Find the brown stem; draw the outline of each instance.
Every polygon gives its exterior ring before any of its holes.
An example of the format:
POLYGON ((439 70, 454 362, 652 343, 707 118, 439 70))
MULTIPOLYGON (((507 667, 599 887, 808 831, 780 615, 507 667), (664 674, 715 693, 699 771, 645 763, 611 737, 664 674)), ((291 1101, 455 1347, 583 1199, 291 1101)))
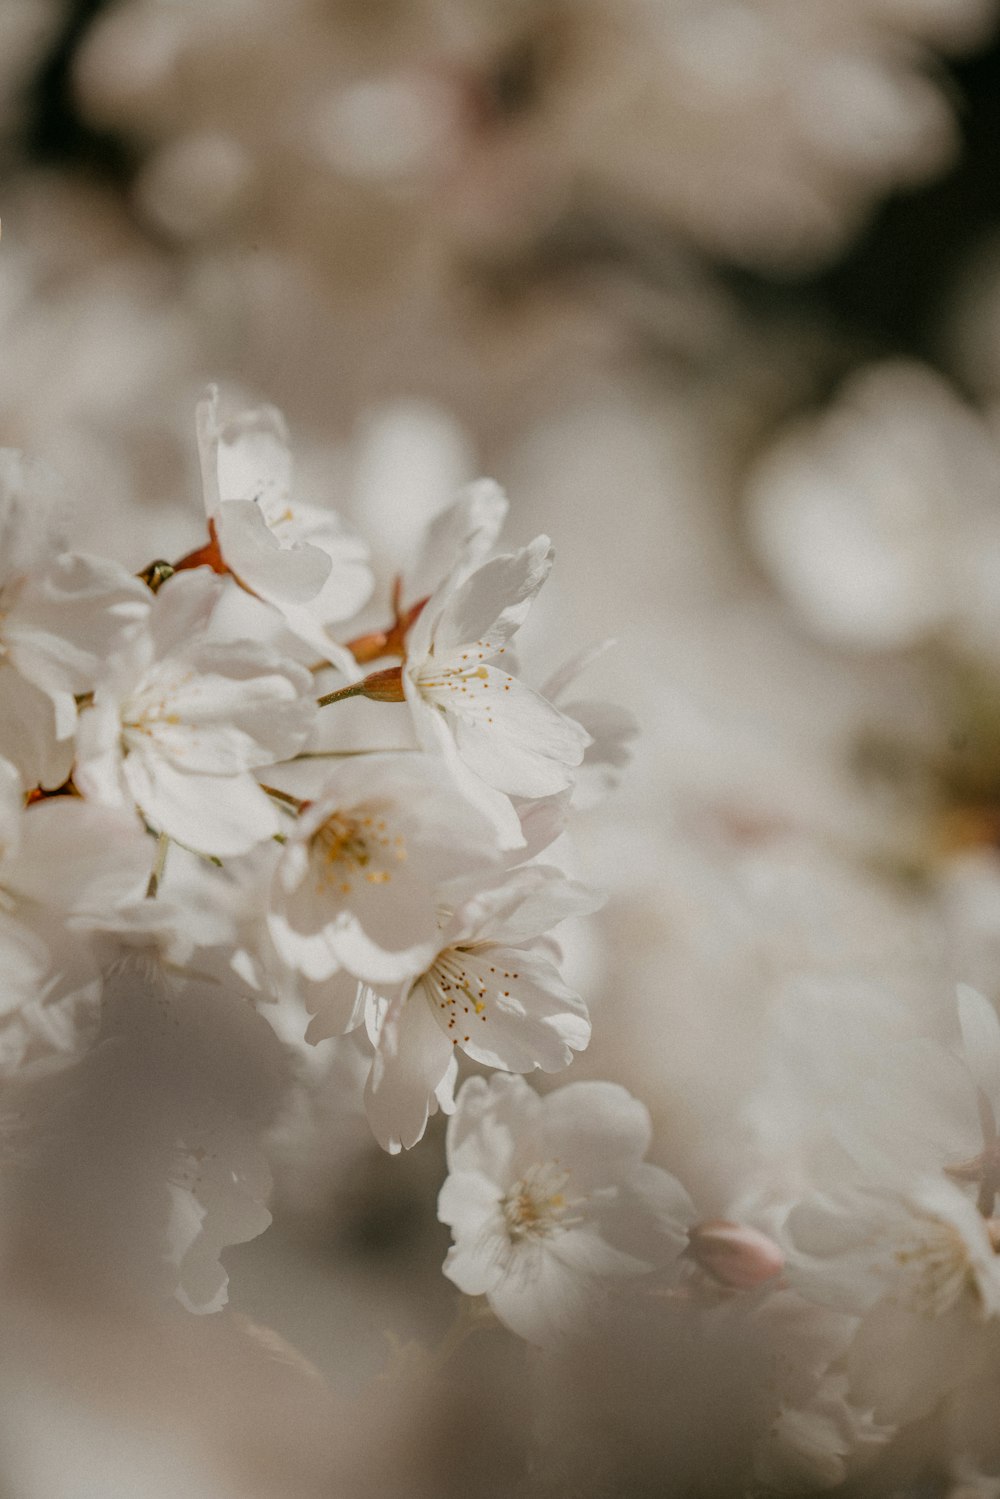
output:
POLYGON ((189 553, 173 564, 173 571, 188 570, 205 564, 218 574, 227 574, 230 570, 223 558, 219 544, 214 520, 210 518, 208 522, 209 542, 189 553))
POLYGON ((397 656, 405 660, 406 652, 406 637, 428 601, 427 597, 420 600, 403 612, 401 605, 401 579, 397 576, 393 586, 392 604, 394 616, 393 623, 385 629, 371 632, 360 636, 347 643, 346 648, 352 653, 359 664, 365 664, 384 656, 397 656))
POLYGON ((302 799, 264 783, 260 783, 263 791, 273 798, 286 805, 297 813, 301 811, 306 804, 302 799))

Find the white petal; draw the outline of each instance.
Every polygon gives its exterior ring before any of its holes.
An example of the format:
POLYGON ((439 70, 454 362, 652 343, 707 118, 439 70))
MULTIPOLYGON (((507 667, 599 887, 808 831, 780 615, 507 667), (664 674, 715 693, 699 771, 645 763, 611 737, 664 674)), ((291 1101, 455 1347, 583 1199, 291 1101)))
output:
POLYGON ((505 1273, 489 1293, 489 1303, 496 1315, 509 1329, 530 1342, 542 1345, 552 1343, 580 1329, 600 1292, 592 1279, 570 1270, 551 1254, 544 1243, 539 1245, 525 1242, 511 1256, 505 1273))
POLYGON ((434 653, 439 659, 469 649, 483 653, 487 659, 501 650, 525 620, 535 597, 549 574, 554 554, 550 539, 543 535, 518 552, 498 557, 480 567, 449 595, 435 623, 434 616, 436 602, 433 598, 425 610, 434 625, 433 638, 434 653))
POLYGON ((285 604, 303 605, 316 598, 329 577, 332 565, 329 557, 317 547, 294 541, 283 546, 268 525, 258 505, 249 500, 222 500, 217 521, 217 533, 222 556, 232 572, 250 591, 280 607, 285 604))
POLYGON ((476 567, 494 546, 508 511, 508 502, 500 486, 487 478, 471 484, 457 501, 438 513, 428 526, 417 562, 405 570, 406 598, 412 604, 430 595, 447 576, 476 567))
POLYGON ((211 383, 207 388, 205 396, 198 403, 196 410, 196 428, 206 516, 211 519, 216 513, 220 499, 217 452, 220 429, 218 416, 219 394, 217 385, 211 383))
POLYGON ((354 1030, 363 1022, 368 991, 354 976, 344 971, 338 971, 321 983, 306 982, 302 985, 303 999, 313 1017, 306 1031, 305 1040, 313 1046, 324 1039, 347 1034, 354 1030))
POLYGON ((24 675, 45 690, 82 693, 93 689, 101 663, 124 646, 130 636, 150 617, 150 591, 123 567, 107 559, 66 554, 54 560, 45 571, 30 578, 18 594, 16 605, 5 622, 5 637, 12 661, 24 675))
POLYGON ((546 936, 565 919, 591 914, 603 904, 603 897, 587 887, 570 879, 557 867, 544 865, 526 865, 515 869, 475 892, 455 912, 447 933, 462 942, 481 940, 512 947, 546 936))
POLYGON ((423 749, 441 756, 462 795, 488 819, 494 830, 501 850, 523 849, 525 842, 520 819, 506 794, 489 786, 465 764, 458 752, 455 740, 442 713, 423 700, 404 672, 403 677, 404 688, 418 738, 423 749))
POLYGON ((24 678, 8 663, 0 661, 0 756, 15 766, 21 776, 26 791, 38 786, 53 790, 65 782, 73 765, 73 739, 57 736, 56 706, 52 699, 24 678))
POLYGON ((279 816, 271 801, 249 774, 228 777, 189 774, 176 770, 160 757, 133 752, 125 759, 124 776, 137 806, 150 826, 196 852, 221 857, 243 854, 280 831, 279 816))
POLYGON ((423 1137, 429 1115, 437 1110, 435 1091, 447 1072, 451 1062, 452 1048, 431 1014, 422 992, 416 988, 408 998, 395 1001, 387 1012, 379 1033, 378 1046, 366 1088, 365 1101, 369 1121, 377 1140, 390 1154, 411 1146, 423 1137))
POLYGON ((647 1108, 619 1085, 601 1081, 581 1081, 560 1087, 544 1098, 533 1130, 523 1137, 514 1169, 533 1160, 556 1159, 574 1174, 574 1183, 586 1189, 621 1182, 643 1159, 652 1143, 652 1125, 647 1108))
POLYGON ((473 951, 450 952, 447 973, 438 965, 420 983, 440 1030, 469 1056, 482 1064, 513 1072, 556 1071, 569 1064, 574 1050, 583 1050, 590 1040, 590 1026, 584 1003, 564 985, 553 965, 546 958, 517 949, 483 946, 473 951))
POLYGON ((280 511, 288 504, 291 493, 293 468, 287 440, 287 427, 277 408, 266 406, 244 412, 226 421, 217 432, 216 464, 219 499, 223 503, 234 500, 262 503, 266 515, 272 509, 280 511))
POLYGON ((562 703, 562 710, 588 734, 591 740, 574 775, 574 805, 582 811, 600 804, 618 785, 632 758, 632 744, 639 734, 638 720, 629 710, 615 703, 596 700, 562 703))
MULTIPOLYGON (((453 1229, 455 1240, 467 1239, 474 1241, 485 1232, 508 1236, 500 1210, 503 1194, 495 1178, 473 1171, 451 1171, 440 1191, 437 1206, 438 1219, 453 1229)), ((470 1294, 481 1294, 477 1291, 470 1294)))
POLYGON ((516 1179, 513 1163, 517 1141, 525 1131, 530 1131, 542 1108, 542 1101, 521 1076, 501 1074, 488 1079, 473 1076, 465 1082, 458 1096, 455 1115, 449 1123, 447 1135, 447 1156, 449 1171, 459 1173, 479 1173, 506 1188, 516 1179))
POLYGON ((149 618, 154 658, 160 658, 187 647, 203 636, 215 609, 226 590, 235 587, 233 580, 220 577, 205 566, 176 573, 161 586, 154 599, 149 618))
POLYGON ((311 679, 304 669, 251 642, 200 643, 188 658, 177 653, 155 667, 122 707, 128 740, 133 746, 148 740, 150 752, 172 761, 176 768, 195 773, 230 774, 289 758, 301 748, 314 721, 316 710, 310 691, 311 679))
POLYGON ((587 731, 520 681, 493 667, 483 667, 467 687, 459 678, 445 678, 446 687, 422 688, 431 701, 442 707, 455 719, 455 737, 459 755, 479 777, 509 795, 534 798, 556 794, 572 784, 571 768, 580 765, 591 739, 587 731))
POLYGON ((60 907, 71 914, 89 913, 106 915, 123 901, 140 896, 147 881, 156 848, 133 814, 71 798, 59 798, 30 807, 25 815, 22 842, 12 883, 20 895, 51 907, 60 907))

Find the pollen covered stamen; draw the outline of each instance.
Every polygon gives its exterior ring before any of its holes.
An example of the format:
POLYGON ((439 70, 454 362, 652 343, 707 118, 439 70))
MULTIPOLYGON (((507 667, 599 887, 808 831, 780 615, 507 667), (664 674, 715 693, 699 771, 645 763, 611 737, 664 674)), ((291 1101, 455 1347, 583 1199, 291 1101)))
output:
POLYGON ((352 817, 338 810, 332 814, 313 835, 311 842, 318 870, 318 889, 323 890, 333 887, 343 894, 349 893, 355 878, 363 879, 368 885, 385 885, 392 880, 392 866, 406 862, 407 854, 405 837, 391 832, 385 819, 369 813, 352 817))
MULTIPOLYGON (((432 660, 417 679, 417 686, 424 700, 443 712, 449 712, 469 722, 492 725, 494 721, 493 715, 500 693, 510 691, 513 678, 494 667, 488 667, 473 661, 468 666, 436 663, 432 660)), ((484 658, 480 652, 478 662, 484 658)))
POLYGON ((907 1274, 908 1292, 904 1298, 914 1311, 929 1317, 939 1317, 948 1312, 969 1292, 974 1300, 982 1300, 975 1268, 971 1260, 969 1249, 959 1229, 950 1223, 938 1220, 927 1224, 924 1233, 910 1244, 898 1248, 893 1256, 897 1266, 907 1274))
POLYGON ((488 1001, 501 995, 506 999, 510 994, 509 988, 501 988, 498 981, 516 979, 518 974, 490 967, 489 974, 470 958, 470 949, 447 948, 439 954, 424 980, 430 999, 454 1045, 469 1043, 473 1038, 473 1025, 476 1020, 486 1024, 488 1016, 488 1001))
POLYGON ((579 1215, 569 1216, 570 1209, 579 1205, 580 1200, 571 1200, 565 1193, 571 1174, 555 1160, 531 1166, 504 1196, 501 1207, 511 1241, 550 1237, 582 1221, 579 1215))

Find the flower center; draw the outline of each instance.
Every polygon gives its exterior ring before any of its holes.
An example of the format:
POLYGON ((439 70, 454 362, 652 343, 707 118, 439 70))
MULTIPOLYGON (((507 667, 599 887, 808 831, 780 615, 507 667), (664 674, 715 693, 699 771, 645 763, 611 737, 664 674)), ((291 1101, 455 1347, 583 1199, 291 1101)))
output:
POLYGON ((405 862, 407 854, 405 837, 391 834, 386 820, 373 814, 353 816, 337 811, 330 816, 313 835, 311 845, 318 864, 318 889, 323 890, 334 886, 343 894, 350 893, 354 877, 362 878, 369 885, 387 884, 392 878, 392 865, 405 862))
POLYGON ((537 1239, 549 1237, 581 1221, 580 1217, 567 1217, 568 1210, 575 1204, 567 1197, 565 1189, 571 1175, 554 1160, 531 1166, 510 1189, 502 1201, 502 1210, 510 1239, 515 1242, 529 1237, 537 1239))
POLYGON ((159 740, 164 729, 169 733, 184 724, 184 717, 179 710, 178 695, 193 682, 195 674, 190 668, 164 666, 151 672, 129 699, 122 704, 122 739, 127 749, 135 748, 145 739, 159 740))
POLYGON ((935 1318, 944 1315, 956 1305, 968 1290, 976 1299, 981 1299, 980 1286, 968 1246, 960 1230, 949 1222, 938 1220, 926 1224, 923 1234, 910 1244, 896 1250, 894 1257, 898 1265, 908 1273, 909 1293, 907 1300, 913 1310, 925 1316, 935 1318))

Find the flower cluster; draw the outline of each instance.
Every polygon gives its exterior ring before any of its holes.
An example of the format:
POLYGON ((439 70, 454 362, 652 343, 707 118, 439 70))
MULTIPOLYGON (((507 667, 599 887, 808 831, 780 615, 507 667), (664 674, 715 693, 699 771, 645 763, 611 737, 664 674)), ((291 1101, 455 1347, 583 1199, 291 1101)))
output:
POLYGON ((994 55, 949 78, 949 61, 988 43, 1000 0, 282 0, 9 0, 0 59, 0 156, 14 167, 2 203, 0 439, 0 1487, 25 1499, 449 1493, 528 1496, 886 1494, 898 1499, 996 1499, 1000 1489, 1000 659, 997 246, 986 238, 954 285, 939 212, 926 261, 915 250, 937 204, 954 204, 954 250, 983 218, 994 55), (796 273, 824 268, 885 198, 930 179, 955 157, 966 133, 968 171, 881 218, 834 275, 794 290, 796 273), (940 369, 897 356, 933 324, 940 369))
MULTIPOLYGON (((622 763, 622 719, 584 703, 580 713, 607 727, 593 734, 517 675, 511 646, 553 564, 548 538, 496 554, 507 502, 494 484, 476 484, 431 520, 420 555, 397 579, 381 628, 359 628, 374 584, 364 545, 334 513, 298 502, 282 420, 268 407, 223 420, 214 390, 198 410, 207 540, 175 561, 153 560, 136 576, 118 562, 69 550, 53 482, 10 450, 2 454, 2 738, 3 1041, 14 1201, 30 1201, 60 1150, 79 1165, 96 1139, 127 1180, 137 1135, 160 1166, 132 1195, 154 1271, 193 1310, 212 1310, 226 1300, 219 1250, 265 1228, 269 1177, 259 1140, 282 1106, 294 1050, 354 1031, 367 1032, 365 1105, 373 1133, 389 1153, 417 1144, 438 1107, 452 1113, 460 1056, 503 1074, 561 1071, 590 1040, 587 1006, 564 978, 552 929, 598 902, 565 872, 558 852, 582 761, 609 783, 622 763), (95 1121, 102 1093, 128 1112, 127 1140, 95 1121), (25 1154, 17 1142, 31 1132, 41 1141, 25 1154)), ((557 1256, 579 1295, 594 1275, 635 1275, 684 1243, 694 1210, 669 1176, 640 1162, 650 1138, 648 1116, 618 1088, 587 1082, 541 1103, 523 1082, 502 1091, 473 1078, 463 1092, 443 1214, 464 1228, 470 1170, 490 1171, 476 1136, 528 1125, 540 1108, 552 1126, 492 1163, 501 1205, 491 1220, 510 1257, 479 1287, 472 1269, 448 1268, 465 1290, 487 1291, 505 1322, 532 1337, 561 1320, 546 1303, 547 1256, 526 1260, 522 1249, 568 1235, 557 1256)), ((109 1224, 79 1184, 63 1191, 55 1216, 107 1261, 109 1224)))

